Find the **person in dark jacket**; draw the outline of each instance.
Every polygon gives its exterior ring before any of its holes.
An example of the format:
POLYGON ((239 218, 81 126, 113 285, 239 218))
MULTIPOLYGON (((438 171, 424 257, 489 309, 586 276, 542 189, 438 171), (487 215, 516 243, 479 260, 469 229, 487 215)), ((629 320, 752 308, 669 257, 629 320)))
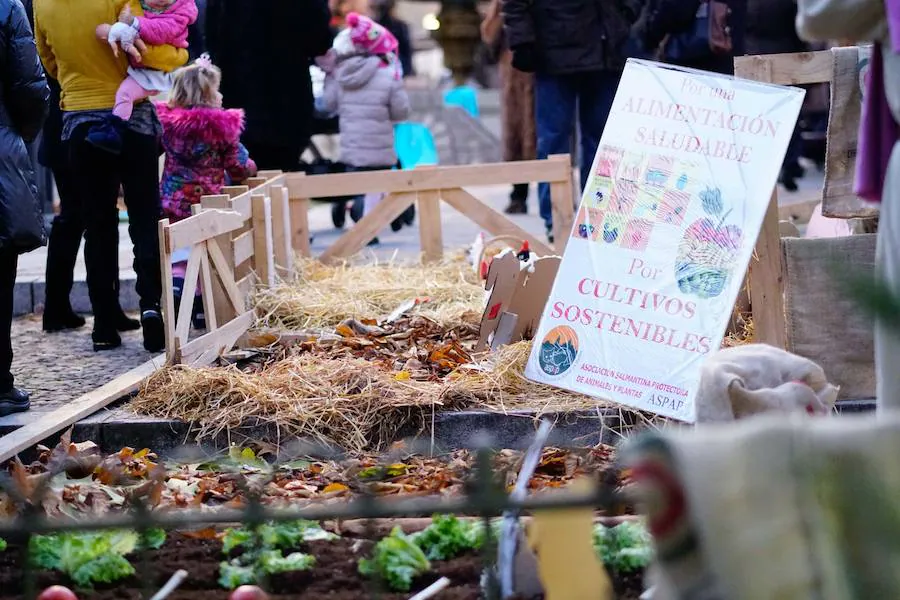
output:
POLYGON ((260 170, 300 171, 300 155, 308 145, 312 134, 314 107, 309 67, 315 57, 325 54, 331 47, 330 11, 326 0, 207 0, 206 29, 206 44, 214 62, 222 71, 222 92, 226 108, 243 108, 246 116, 246 127, 242 140, 260 170))
MULTIPOLYGON (((809 49, 807 44, 801 40, 797 34, 795 25, 798 9, 797 0, 747 0, 746 43, 747 54, 754 55, 803 52, 809 49)), ((802 141, 799 126, 795 130, 787 149, 779 180, 788 191, 796 191, 798 187, 796 180, 804 175, 804 171, 799 161, 802 149, 802 141)))
POLYGON ((408 23, 394 16, 395 0, 373 0, 370 4, 374 13, 373 19, 385 27, 398 40, 398 48, 397 52, 403 71, 403 77, 409 77, 415 75, 412 59, 413 52, 408 23))
POLYGON ((0 94, 3 109, 0 113, 0 328, 0 416, 27 410, 30 406, 29 394, 15 387, 11 369, 12 357, 11 330, 14 291, 18 255, 31 251, 44 244, 46 239, 34 171, 25 143, 33 141, 39 133, 46 117, 50 92, 38 56, 26 12, 20 0, 0 0, 0 65, 3 83, 0 94))
POLYGON ((207 0, 195 0, 198 11, 198 17, 188 28, 188 49, 190 61, 194 61, 202 55, 207 52, 205 34, 205 28, 207 0))
MULTIPOLYGON (((504 0, 502 9, 508 42, 513 54, 513 66, 518 70, 536 73, 535 84, 538 158, 545 159, 550 155, 570 152, 572 134, 577 120, 581 133, 580 162, 582 188, 586 182, 613 100, 625 61, 624 49, 632 25, 638 17, 642 4, 640 0, 504 0)), ((548 237, 552 239, 552 210, 549 187, 545 182, 539 185, 540 213, 547 227, 548 237)))

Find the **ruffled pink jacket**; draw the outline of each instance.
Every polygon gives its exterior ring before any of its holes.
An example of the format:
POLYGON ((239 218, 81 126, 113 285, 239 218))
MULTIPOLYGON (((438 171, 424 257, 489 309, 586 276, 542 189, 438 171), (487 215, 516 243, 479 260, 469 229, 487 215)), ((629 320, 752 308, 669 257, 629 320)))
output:
POLYGON ((138 18, 140 38, 146 43, 152 45, 172 45, 178 48, 188 48, 188 27, 198 19, 198 10, 195 0, 176 0, 164 13, 154 13, 146 10, 143 17, 138 18))

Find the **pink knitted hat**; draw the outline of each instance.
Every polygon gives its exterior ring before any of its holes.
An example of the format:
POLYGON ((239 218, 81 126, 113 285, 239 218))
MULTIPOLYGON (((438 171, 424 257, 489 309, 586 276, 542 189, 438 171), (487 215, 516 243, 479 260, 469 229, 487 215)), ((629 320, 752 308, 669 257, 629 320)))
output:
POLYGON ((346 23, 350 30, 351 39, 355 47, 359 50, 370 54, 385 55, 396 52, 398 48, 398 41, 387 29, 370 18, 351 11, 346 18, 346 23))

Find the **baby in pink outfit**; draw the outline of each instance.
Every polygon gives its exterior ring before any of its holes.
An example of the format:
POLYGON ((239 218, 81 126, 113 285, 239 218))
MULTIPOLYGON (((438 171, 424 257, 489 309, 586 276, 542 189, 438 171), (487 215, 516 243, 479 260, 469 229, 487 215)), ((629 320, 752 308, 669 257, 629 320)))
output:
MULTIPOLYGON (((145 49, 145 44, 156 46, 169 45, 179 49, 188 49, 188 28, 199 17, 195 0, 140 0, 145 15, 139 18, 134 16, 128 3, 121 11, 118 22, 112 25, 100 25, 97 29, 97 35, 108 42, 117 56, 119 45, 129 58, 128 74, 117 91, 112 115, 122 121, 128 121, 131 117, 135 104, 154 95, 169 91, 172 86, 171 72, 183 64, 173 64, 165 70, 161 70, 141 67, 141 51, 145 49)), ((100 147, 116 153, 121 147, 120 123, 113 119, 110 123, 97 127, 88 134, 88 141, 100 147)))

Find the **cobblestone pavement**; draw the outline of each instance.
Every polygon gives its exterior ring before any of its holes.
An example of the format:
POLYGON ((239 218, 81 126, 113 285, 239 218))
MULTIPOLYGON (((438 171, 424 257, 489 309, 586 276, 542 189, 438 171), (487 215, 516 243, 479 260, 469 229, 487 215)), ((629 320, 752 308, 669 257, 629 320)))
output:
POLYGON ((117 376, 147 361, 152 356, 142 347, 142 336, 140 331, 123 333, 123 347, 113 351, 97 353, 93 352, 90 334, 92 325, 90 318, 87 325, 79 330, 49 334, 42 332, 41 316, 30 315, 14 320, 12 330, 12 341, 14 356, 12 371, 16 379, 16 385, 32 394, 32 408, 29 414, 50 411, 108 382, 117 376))

